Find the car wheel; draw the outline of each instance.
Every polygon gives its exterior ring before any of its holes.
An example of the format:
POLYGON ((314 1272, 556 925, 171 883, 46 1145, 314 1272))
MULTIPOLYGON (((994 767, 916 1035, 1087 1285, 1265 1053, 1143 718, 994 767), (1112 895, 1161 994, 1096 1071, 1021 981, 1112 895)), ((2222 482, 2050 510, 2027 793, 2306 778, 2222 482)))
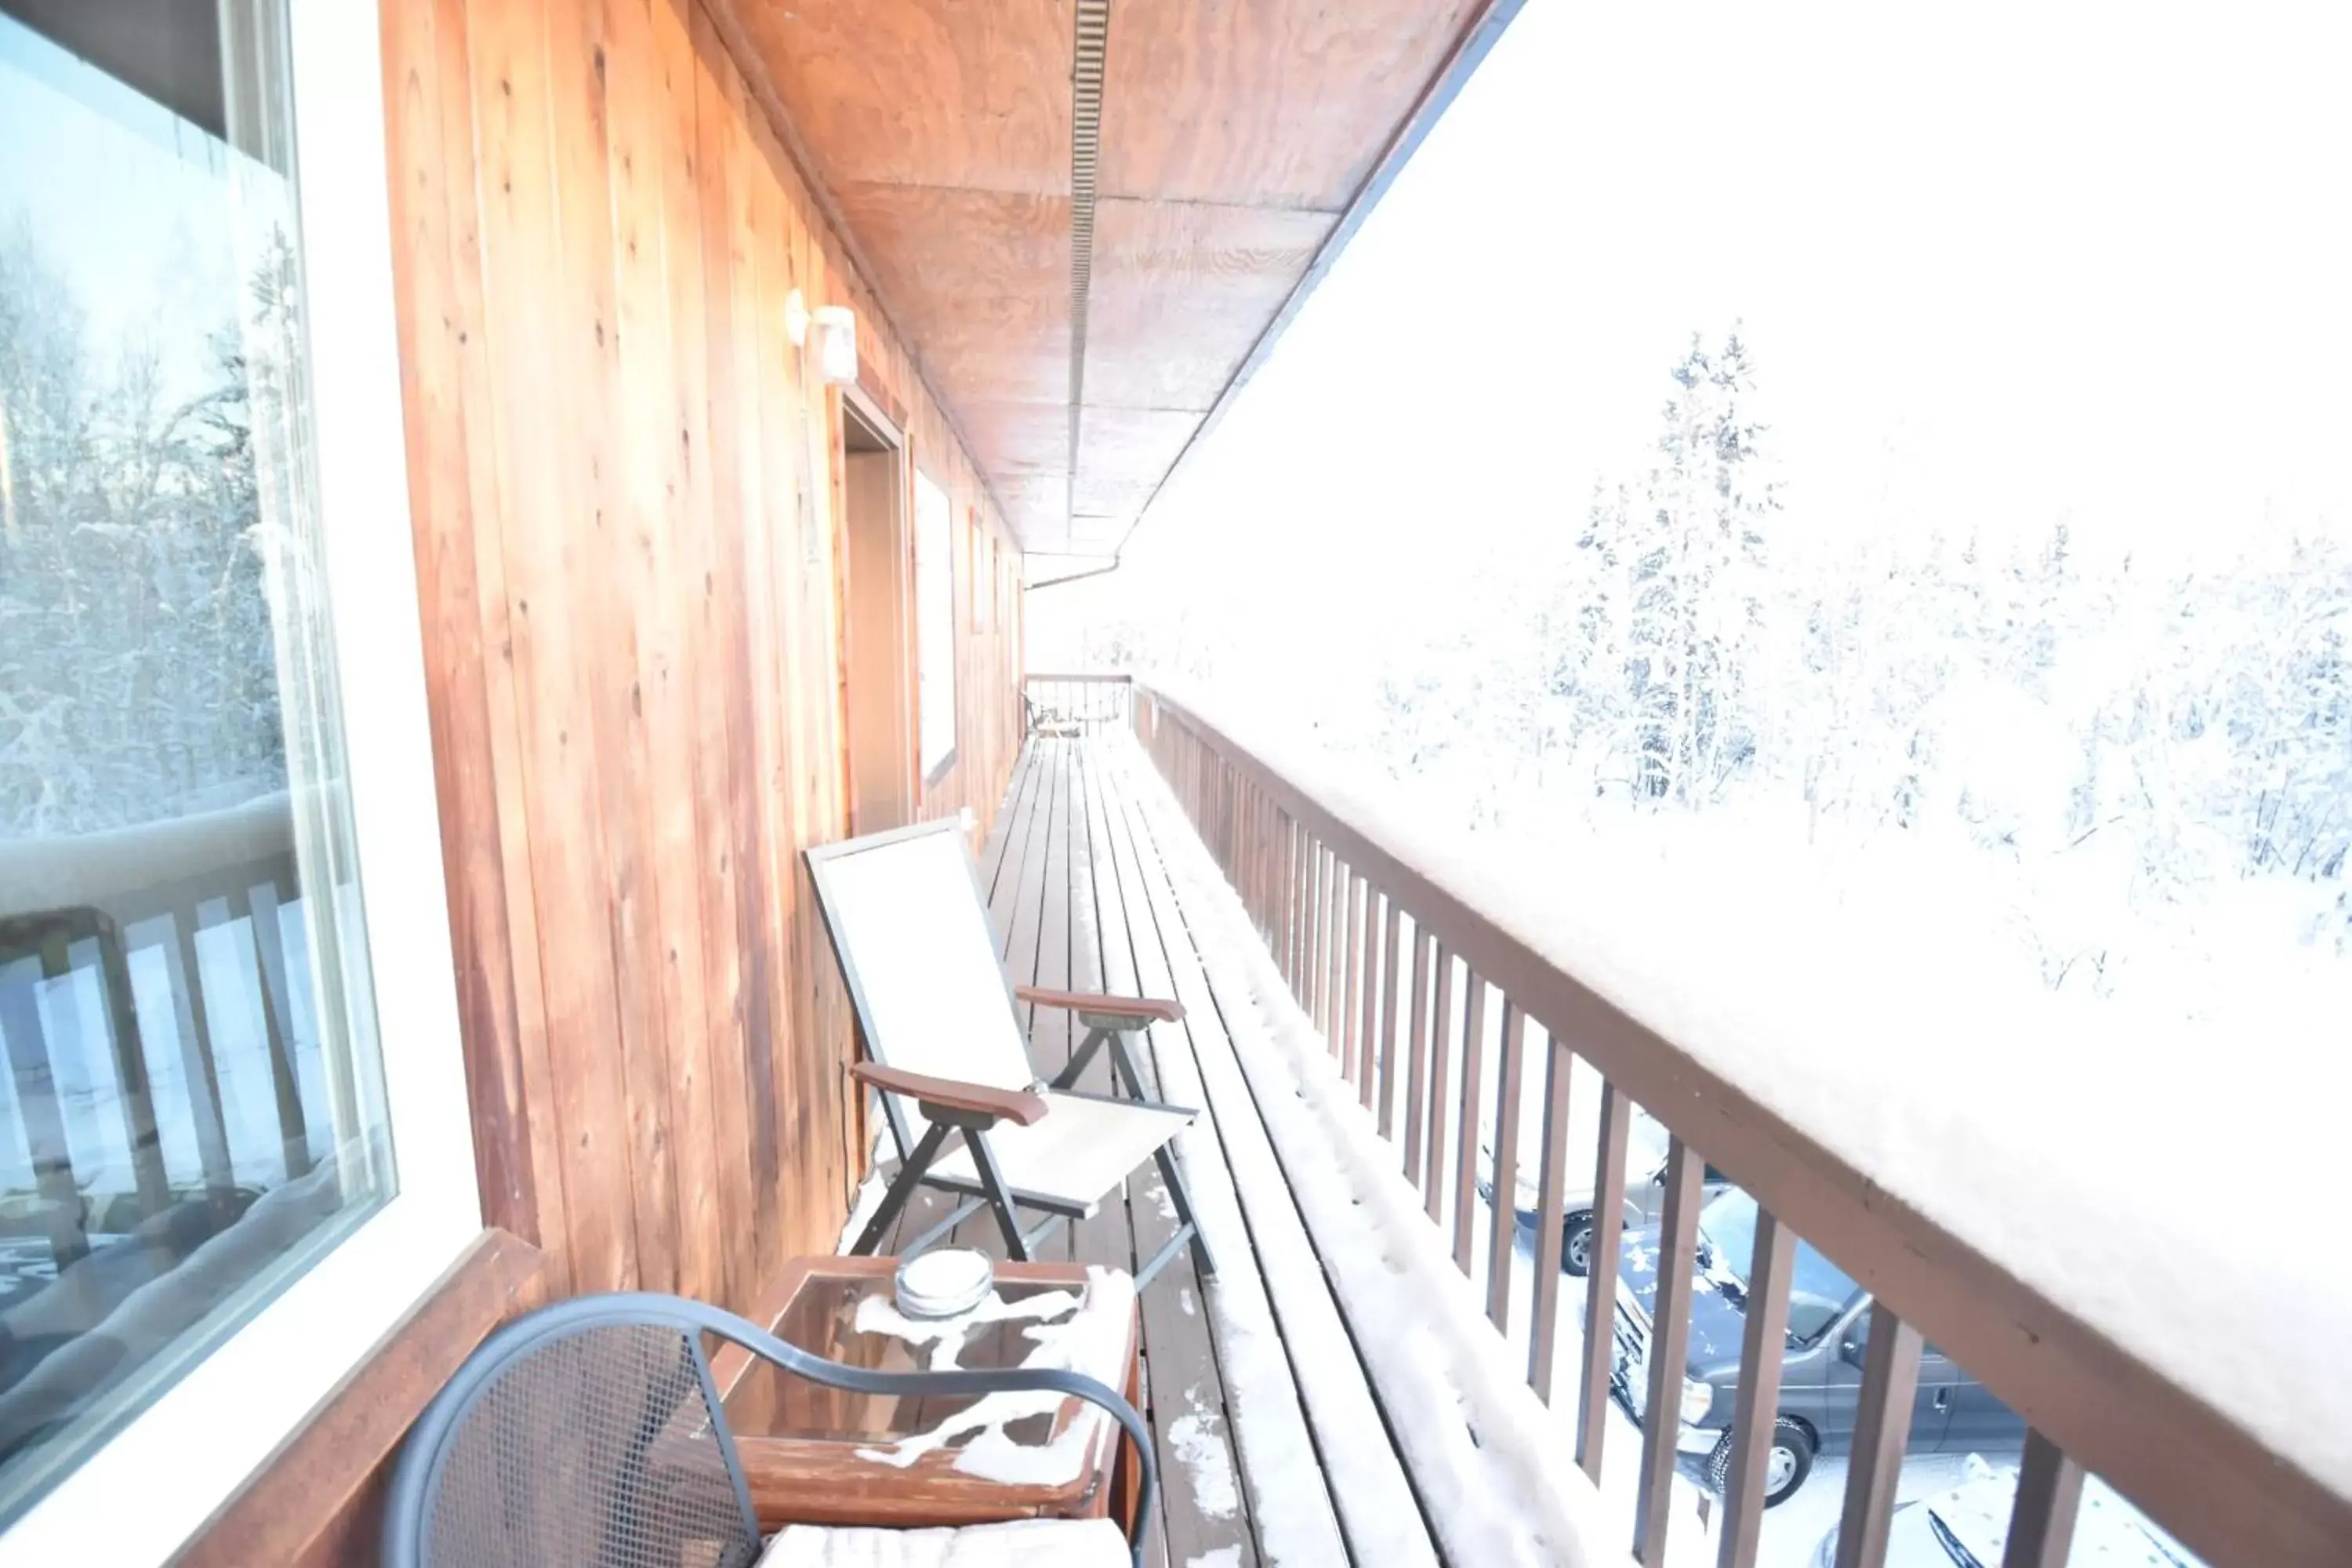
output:
POLYGON ((1589 1210, 1569 1214, 1562 1221, 1561 1267, 1563 1273, 1580 1279, 1588 1274, 1591 1262, 1591 1252, 1595 1228, 1593 1215, 1589 1210))
MULTIPOLYGON (((1765 1508, 1774 1508, 1794 1494, 1809 1476, 1815 1456, 1814 1439, 1803 1426, 1789 1416, 1776 1417, 1765 1467, 1765 1508)), ((1734 1437, 1727 1430, 1711 1451, 1708 1462, 1708 1478, 1717 1495, 1727 1495, 1734 1437)))

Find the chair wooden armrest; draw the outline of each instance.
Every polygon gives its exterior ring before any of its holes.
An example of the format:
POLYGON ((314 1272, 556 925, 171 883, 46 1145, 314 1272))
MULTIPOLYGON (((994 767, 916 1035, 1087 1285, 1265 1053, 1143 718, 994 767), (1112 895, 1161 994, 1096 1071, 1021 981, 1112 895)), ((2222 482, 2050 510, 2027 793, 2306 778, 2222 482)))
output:
POLYGON ((1177 1001, 1061 991, 1034 986, 1017 986, 1014 993, 1018 1000, 1044 1006, 1113 1018, 1176 1022, 1182 1019, 1185 1012, 1177 1001))
POLYGON ((1026 1090, 1012 1090, 958 1081, 861 1061, 852 1065, 852 1076, 874 1088, 917 1100, 922 1105, 938 1105, 1029 1126, 1045 1118, 1049 1107, 1041 1096, 1026 1090))

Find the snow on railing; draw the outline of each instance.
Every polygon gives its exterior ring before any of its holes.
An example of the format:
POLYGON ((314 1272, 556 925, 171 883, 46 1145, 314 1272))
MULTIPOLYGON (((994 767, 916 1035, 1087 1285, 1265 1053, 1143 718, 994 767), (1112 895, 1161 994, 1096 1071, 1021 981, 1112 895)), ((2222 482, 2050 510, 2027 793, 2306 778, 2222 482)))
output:
MULTIPOLYGON (((1570 1397, 1577 1462, 1598 1482, 1612 1379, 1621 1404, 1661 1414, 1683 1407, 1692 1294, 1721 1287, 1699 1263, 1698 1214, 1709 1183, 1734 1183, 1755 1199, 1757 1215, 1733 1415, 1714 1475, 1721 1482, 1720 1562, 1755 1562, 1799 1235, 1871 1292, 1857 1417, 1835 1557, 1837 1568, 1883 1560, 1926 1336, 2031 1424, 2003 1563, 2063 1563, 2085 1469, 2098 1473, 2195 1550, 2221 1562, 2338 1563, 2352 1532, 2352 1502, 2240 1420, 2091 1321, 2070 1296, 2021 1274, 1888 1190, 1764 1085, 1743 1084, 1727 1054, 1678 1042, 1722 1026, 1598 945, 1581 964, 1548 929, 1540 903, 1507 874, 1346 796, 1268 745, 1245 745, 1168 693, 1139 681, 1129 689, 1134 730, 1244 904, 1282 976, 1391 1140, 1466 1276, 1486 1241, 1488 1317, 1510 1333, 1517 1194, 1538 1211, 1528 1378, 1542 1398, 1570 1397), (1628 1143, 1643 1111, 1667 1130, 1654 1299, 1646 1315, 1620 1307, 1628 1143), (1585 1247, 1581 1352, 1572 1376, 1554 1365, 1569 1188, 1593 1216, 1585 1247), (1591 1178, 1569 1171, 1571 1086, 1599 1076, 1591 1178), (1543 1106, 1537 1150, 1521 1150, 1521 1105, 1532 1080, 1543 1106), (1483 1221, 1474 1194, 1483 1184, 1496 1200, 1483 1221)), ((1639 1563, 1663 1563, 1679 1423, 1644 1420, 1633 1545, 1639 1563)))

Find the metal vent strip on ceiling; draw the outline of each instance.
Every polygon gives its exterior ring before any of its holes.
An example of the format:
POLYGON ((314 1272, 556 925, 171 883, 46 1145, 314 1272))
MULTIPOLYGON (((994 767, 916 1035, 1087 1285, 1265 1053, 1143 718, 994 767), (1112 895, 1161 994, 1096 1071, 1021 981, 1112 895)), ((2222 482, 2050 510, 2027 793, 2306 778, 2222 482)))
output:
POLYGON ((1072 79, 1071 287, 1067 479, 1064 523, 1066 549, 1072 546, 1083 400, 1088 302, 1094 240, 1102 102, 1110 0, 1077 0, 1072 79))

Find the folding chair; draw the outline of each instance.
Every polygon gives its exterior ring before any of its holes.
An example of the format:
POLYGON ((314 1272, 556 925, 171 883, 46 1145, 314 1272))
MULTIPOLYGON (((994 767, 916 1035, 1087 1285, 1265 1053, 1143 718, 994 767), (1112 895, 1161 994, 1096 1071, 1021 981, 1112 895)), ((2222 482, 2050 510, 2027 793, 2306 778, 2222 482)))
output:
POLYGON ((898 1252, 911 1257, 937 1242, 983 1205, 992 1212, 1011 1258, 1024 1261, 1064 1222, 1087 1216, 1146 1159, 1156 1161, 1179 1220, 1175 1234, 1136 1276, 1140 1289, 1187 1244, 1203 1279, 1214 1270, 1170 1142, 1198 1112, 1147 1100, 1129 1037, 1155 1022, 1182 1018, 1175 1002, 1014 987, 1004 972, 971 856, 951 819, 877 834, 805 851, 823 919, 853 1003, 864 1058, 852 1072, 879 1092, 901 1165, 852 1253, 871 1254, 920 1185, 956 1194, 953 1210, 898 1252), (1020 1002, 1072 1012, 1088 1031, 1068 1065, 1047 1084, 1031 1068, 1017 1010, 1020 1002), (1107 1046, 1120 1097, 1088 1094, 1073 1088, 1097 1051, 1107 1046), (1024 1233, 1019 1210, 1041 1210, 1045 1220, 1024 1233))
POLYGON ((1027 731, 1030 735, 1055 738, 1076 738, 1083 733, 1085 726, 1082 721, 1057 709, 1042 705, 1024 692, 1022 697, 1027 720, 1027 731))

